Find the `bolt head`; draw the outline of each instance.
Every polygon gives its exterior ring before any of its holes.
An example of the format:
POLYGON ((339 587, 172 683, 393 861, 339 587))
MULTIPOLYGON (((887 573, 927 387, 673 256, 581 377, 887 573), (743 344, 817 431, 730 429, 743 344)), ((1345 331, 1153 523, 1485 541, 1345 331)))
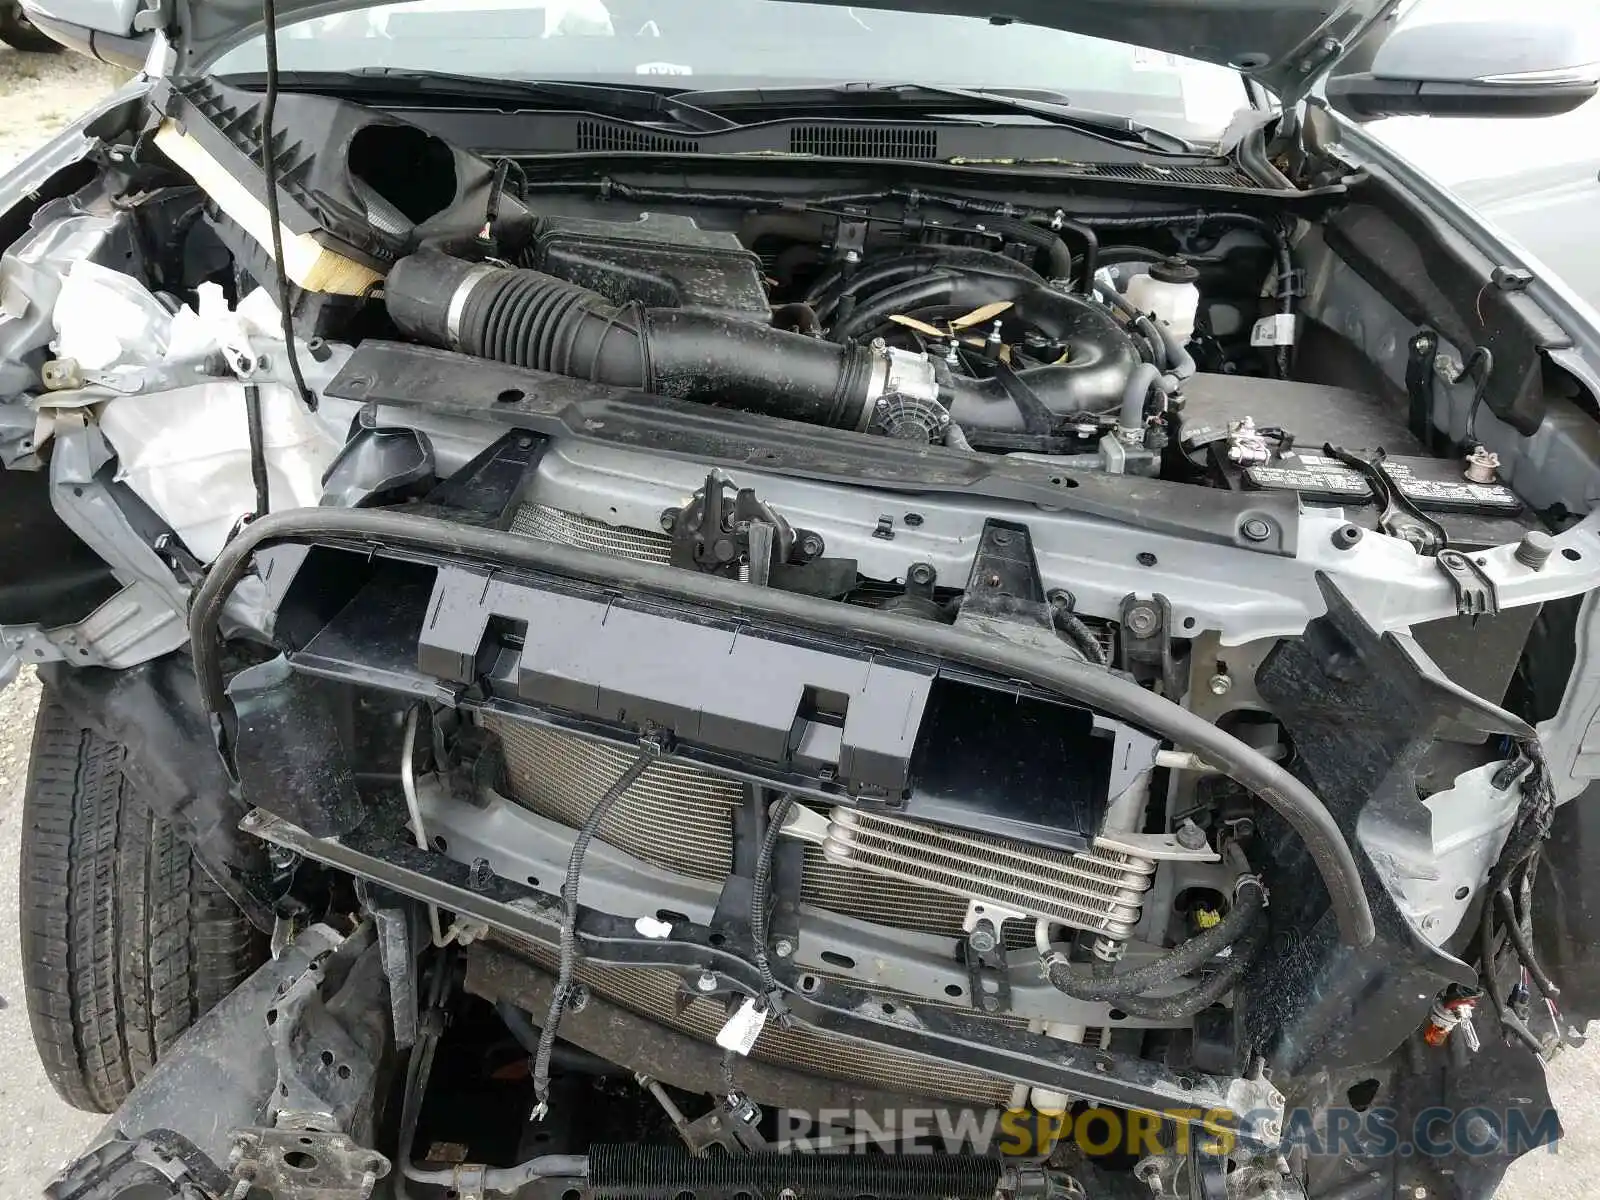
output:
POLYGON ((669 533, 673 531, 676 525, 678 513, 673 509, 666 509, 661 514, 659 518, 659 523, 662 530, 669 533))
POLYGON ((1125 621, 1130 631, 1137 636, 1145 636, 1154 631, 1158 622, 1157 614, 1150 607, 1141 605, 1132 608, 1126 613, 1125 621))
POLYGON ((822 554, 824 547, 824 543, 820 537, 813 534, 805 537, 802 541, 802 551, 806 556, 814 558, 822 554))
POLYGON ((788 938, 778 938, 774 945, 774 951, 778 958, 788 958, 792 956, 795 950, 794 942, 788 938))
POLYGON ((1220 696, 1226 695, 1231 689, 1232 685, 1231 677, 1226 674, 1220 673, 1212 676, 1208 682, 1208 688, 1213 695, 1220 696))
POLYGON ((715 975, 710 972, 702 972, 696 981, 696 989, 704 993, 708 993, 716 990, 717 982, 715 975))
POLYGON ((1242 536, 1252 542, 1265 542, 1271 537, 1271 526, 1266 520, 1259 518, 1251 518, 1242 523, 1241 530, 1242 536))
POLYGON ((996 939, 992 931, 986 927, 979 927, 970 934, 968 940, 970 947, 975 951, 981 954, 987 954, 994 950, 997 944, 996 939))
POLYGON ((1547 532, 1536 530, 1525 533, 1514 553, 1515 560, 1533 570, 1541 570, 1555 550, 1555 544, 1553 539, 1547 532))
POLYGON ((1202 848, 1208 843, 1204 831, 1191 820, 1186 820, 1177 828, 1175 836, 1180 846, 1186 849, 1195 850, 1202 848))

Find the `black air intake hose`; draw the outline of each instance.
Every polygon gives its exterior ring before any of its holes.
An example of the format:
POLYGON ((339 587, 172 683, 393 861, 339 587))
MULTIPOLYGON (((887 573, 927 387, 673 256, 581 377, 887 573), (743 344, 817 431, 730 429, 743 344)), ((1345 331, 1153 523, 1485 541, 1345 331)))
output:
POLYGON ((421 253, 401 259, 389 272, 384 289, 389 314, 400 329, 418 340, 506 363, 682 399, 710 402, 813 424, 849 428, 864 428, 876 356, 866 347, 834 345, 753 322, 718 315, 613 304, 599 294, 542 272, 475 264, 436 253, 421 253))
MULTIPOLYGON (((1018 296, 1014 312, 1019 318, 1055 332, 1069 345, 1068 362, 1017 372, 1012 380, 951 377, 939 388, 934 365, 924 355, 857 344, 841 345, 718 314, 614 304, 597 293, 538 271, 475 264, 430 251, 403 258, 389 271, 384 290, 389 314, 399 329, 419 341, 523 367, 824 426, 865 430, 885 389, 941 402, 963 427, 1018 431, 1027 425, 1013 390, 1024 388, 1032 403, 1057 416, 1118 407, 1138 356, 1130 339, 1103 307, 1089 300, 1027 286, 1028 270, 1011 263, 1025 278, 993 278, 1000 297, 1018 296)), ((938 274, 899 285, 913 293, 928 288, 943 297, 954 284, 938 274)))

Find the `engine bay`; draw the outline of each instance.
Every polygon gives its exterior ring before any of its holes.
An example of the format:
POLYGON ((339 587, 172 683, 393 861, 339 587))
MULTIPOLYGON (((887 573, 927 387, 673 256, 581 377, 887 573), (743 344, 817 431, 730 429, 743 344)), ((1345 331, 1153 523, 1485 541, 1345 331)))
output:
MULTIPOLYGON (((494 1080, 546 1124, 495 1152, 581 1155, 585 1083, 639 1099, 694 1148, 770 1149, 771 1109, 903 1100, 1060 1116, 1093 1104, 1230 1133, 1222 1153, 1176 1148, 1033 1166, 1218 1195, 1296 1196, 1358 1169, 1278 1152, 1291 1110, 1325 1111, 1357 1087, 1400 1097, 1480 1001, 1498 1010, 1481 1062, 1562 1044, 1500 1001, 1502 975, 1526 968, 1536 846, 1585 779, 1581 729, 1554 716, 1571 675, 1528 665, 1548 613, 1574 624, 1594 570, 1592 415, 1574 390, 1549 385, 1527 313, 1490 346, 1408 318, 1384 287, 1385 240, 1345 214, 1373 203, 1350 177, 1300 189, 1140 182, 1077 191, 987 170, 908 181, 881 163, 784 174, 771 163, 485 157, 389 113, 308 93, 282 96, 278 188, 262 178, 260 95, 209 80, 157 83, 146 111, 103 144, 95 177, 43 199, 0 265, 16 303, 0 321, 0 480, 71 548, 0 612, 0 633, 57 681, 78 666, 113 676, 188 657, 199 692, 150 700, 228 775, 196 853, 279 948, 325 937, 380 962, 401 1073, 395 1172, 422 1188, 469 1195, 449 1117, 421 1103, 445 1031, 446 1010, 505 1025, 533 1063, 494 1080), (749 1127, 704 1141, 707 1117, 749 1127)), ((588 1187, 570 1159, 487 1189, 588 1187)), ((305 1117, 285 1090, 269 1102, 276 1129, 305 1117)))

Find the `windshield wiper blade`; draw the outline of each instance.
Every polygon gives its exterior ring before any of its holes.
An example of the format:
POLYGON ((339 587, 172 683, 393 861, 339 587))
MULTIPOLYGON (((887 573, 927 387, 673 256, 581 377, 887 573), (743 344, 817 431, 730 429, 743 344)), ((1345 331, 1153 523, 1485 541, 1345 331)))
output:
POLYGON ((1046 101, 1012 95, 1000 90, 983 90, 916 83, 850 83, 835 85, 678 92, 678 98, 709 109, 739 106, 756 107, 815 98, 820 102, 850 96, 886 99, 894 103, 910 105, 931 99, 967 102, 974 112, 1010 112, 1031 115, 1049 123, 1073 129, 1104 140, 1141 146, 1164 153, 1197 153, 1197 148, 1185 139, 1120 115, 1073 107, 1064 101, 1046 101))
MULTIPOLYGON (((342 71, 288 71, 279 73, 279 86, 286 91, 301 90, 349 96, 401 95, 575 107, 591 113, 639 121, 671 122, 697 132, 714 132, 737 127, 739 122, 677 99, 674 90, 555 80, 523 79, 387 67, 368 67, 342 71)), ((265 76, 240 76, 234 82, 249 83, 265 76)))

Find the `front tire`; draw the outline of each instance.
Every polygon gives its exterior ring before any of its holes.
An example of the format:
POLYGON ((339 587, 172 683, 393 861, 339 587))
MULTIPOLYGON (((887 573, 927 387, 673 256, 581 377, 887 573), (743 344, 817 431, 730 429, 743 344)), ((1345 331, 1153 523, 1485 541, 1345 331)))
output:
POLYGON ((22 973, 33 1038, 50 1081, 65 1102, 88 1111, 112 1113, 188 1027, 253 971, 265 955, 260 935, 193 857, 188 846, 123 773, 124 748, 87 727, 56 703, 47 687, 41 698, 25 795, 21 853, 20 910, 22 973))
POLYGON ((0 0, 0 40, 18 50, 40 53, 56 53, 62 50, 62 46, 32 24, 23 13, 17 0, 0 0))

